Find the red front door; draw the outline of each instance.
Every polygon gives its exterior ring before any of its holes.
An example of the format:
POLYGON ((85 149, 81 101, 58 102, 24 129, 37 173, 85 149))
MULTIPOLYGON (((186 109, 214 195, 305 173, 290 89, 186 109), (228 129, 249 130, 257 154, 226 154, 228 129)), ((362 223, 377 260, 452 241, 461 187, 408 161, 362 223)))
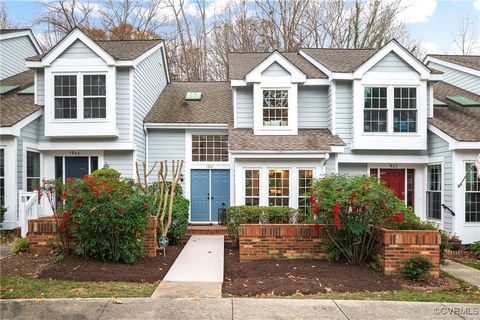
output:
POLYGON ((399 199, 405 200, 405 169, 380 169, 380 178, 390 189, 394 191, 399 199))

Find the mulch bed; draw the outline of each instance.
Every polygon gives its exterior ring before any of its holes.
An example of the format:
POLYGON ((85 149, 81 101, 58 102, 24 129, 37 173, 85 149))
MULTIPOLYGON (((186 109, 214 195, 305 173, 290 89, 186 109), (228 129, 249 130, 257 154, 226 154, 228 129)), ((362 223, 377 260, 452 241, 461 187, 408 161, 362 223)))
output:
MULTIPOLYGON (((406 289, 411 289, 415 285, 398 277, 386 276, 381 271, 376 271, 367 265, 352 265, 333 263, 323 260, 306 259, 292 260, 263 260, 244 262, 240 263, 238 248, 225 247, 224 279, 223 288, 223 293, 240 296, 275 295, 285 296, 295 295, 323 294, 333 292, 337 293, 375 291, 388 291, 406 289)), ((448 281, 439 279, 419 287, 414 288, 420 290, 436 286, 449 286, 448 281)))
POLYGON ((136 282, 148 282, 153 283, 162 280, 182 250, 184 246, 172 246, 167 247, 165 258, 159 250, 156 257, 147 257, 132 264, 105 262, 92 259, 85 259, 75 256, 69 256, 60 262, 56 263, 51 262, 49 257, 41 256, 36 257, 29 253, 11 256, 1 260, 1 275, 29 276, 48 279, 86 281, 113 281, 136 282))

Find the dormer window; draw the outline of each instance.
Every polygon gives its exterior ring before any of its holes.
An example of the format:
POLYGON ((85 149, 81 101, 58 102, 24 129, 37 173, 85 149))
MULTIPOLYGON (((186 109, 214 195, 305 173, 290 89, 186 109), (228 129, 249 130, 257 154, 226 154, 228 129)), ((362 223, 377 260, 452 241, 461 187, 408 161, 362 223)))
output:
POLYGON ((383 87, 366 87, 364 93, 364 132, 387 132, 387 88, 383 87))
POLYGON ((84 110, 84 118, 106 118, 106 90, 105 75, 84 75, 83 78, 84 110))
POLYGON ((394 88, 394 132, 417 132, 417 109, 417 97, 416 88, 394 88))
POLYGON ((263 90, 263 126, 278 126, 276 127, 288 126, 288 90, 263 90))
POLYGON ((77 79, 76 75, 56 75, 54 78, 54 87, 55 119, 73 119, 77 118, 77 79))

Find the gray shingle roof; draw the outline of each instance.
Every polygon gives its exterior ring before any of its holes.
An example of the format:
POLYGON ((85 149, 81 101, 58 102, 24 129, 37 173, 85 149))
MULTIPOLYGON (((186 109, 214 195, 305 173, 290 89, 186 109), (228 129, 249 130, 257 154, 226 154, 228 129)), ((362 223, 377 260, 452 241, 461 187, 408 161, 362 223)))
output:
POLYGON ((344 142, 336 135, 332 135, 328 129, 298 129, 298 135, 254 135, 253 129, 235 129, 231 128, 229 131, 229 147, 231 151, 300 151, 323 151, 330 150, 330 146, 345 146, 344 142))
MULTIPOLYGON (((139 57, 144 53, 163 41, 159 39, 153 40, 122 40, 94 41, 115 59, 118 60, 132 60, 139 57)), ((28 61, 40 61, 48 52, 43 54, 27 58, 28 61)))
POLYGON ((26 31, 30 31, 30 29, 26 28, 19 28, 17 29, 0 29, 0 34, 5 34, 17 32, 26 31))
POLYGON ((480 70, 480 55, 449 55, 433 54, 428 55, 428 56, 439 59, 449 62, 457 64, 470 68, 478 70, 480 70))
MULTIPOLYGON (((259 64, 272 54, 272 52, 256 52, 252 53, 229 53, 228 57, 229 63, 229 79, 242 79, 259 64)), ((304 58, 299 54, 295 52, 280 53, 305 74, 309 78, 328 78, 325 74, 304 58)))
POLYGON ((173 82, 167 85, 144 120, 145 123, 214 123, 227 124, 232 121, 233 116, 230 84, 227 82, 173 82), (202 92, 202 97, 200 101, 185 101, 185 96, 187 91, 198 91, 202 92))
POLYGON ((34 70, 28 70, 0 81, 0 85, 5 85, 18 86, 20 87, 4 95, 0 96, 0 127, 11 127, 20 121, 41 108, 41 107, 34 104, 34 95, 19 95, 16 93, 25 88, 33 85, 34 81, 34 70))
POLYGON ((475 94, 444 82, 437 82, 433 87, 435 98, 447 104, 447 107, 434 107, 434 117, 429 119, 428 122, 458 141, 480 141, 480 107, 463 107, 446 98, 446 96, 464 96, 475 101, 480 101, 480 95, 475 94))
POLYGON ((379 50, 375 49, 334 49, 312 48, 306 48, 304 49, 300 49, 323 65, 329 70, 333 72, 340 72, 349 73, 354 71, 375 54, 379 50))

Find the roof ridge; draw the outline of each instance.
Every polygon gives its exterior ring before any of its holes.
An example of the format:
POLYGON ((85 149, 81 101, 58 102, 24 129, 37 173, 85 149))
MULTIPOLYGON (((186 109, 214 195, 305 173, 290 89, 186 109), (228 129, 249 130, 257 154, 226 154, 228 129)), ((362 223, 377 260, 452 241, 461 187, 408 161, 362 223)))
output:
POLYGON ((304 49, 315 50, 337 50, 356 51, 377 51, 380 49, 378 48, 316 48, 302 47, 304 48, 300 48, 300 50, 306 50, 304 49))
POLYGON ((427 54, 427 56, 442 56, 459 57, 480 57, 480 55, 466 55, 450 54, 427 54))
POLYGON ((157 39, 127 39, 109 40, 94 40, 92 41, 99 42, 123 42, 121 41, 127 42, 144 41, 163 41, 163 39, 159 38, 157 39))

